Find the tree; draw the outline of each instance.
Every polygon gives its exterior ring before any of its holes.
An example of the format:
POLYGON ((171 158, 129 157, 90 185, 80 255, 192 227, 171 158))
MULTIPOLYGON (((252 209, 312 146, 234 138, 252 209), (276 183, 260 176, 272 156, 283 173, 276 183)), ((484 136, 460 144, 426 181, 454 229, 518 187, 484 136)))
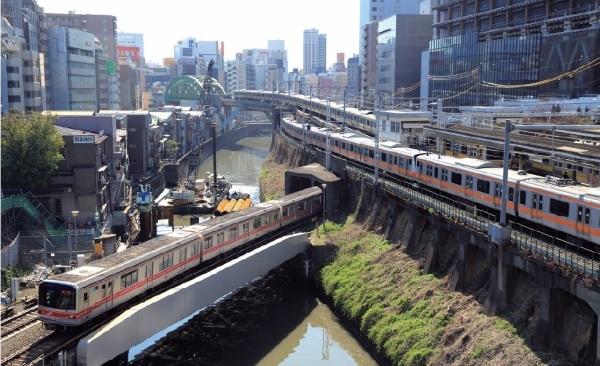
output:
POLYGON ((25 190, 33 190, 47 187, 50 181, 50 176, 58 167, 58 162, 64 159, 60 151, 65 146, 62 137, 54 125, 56 117, 33 112, 28 114, 21 111, 13 111, 2 118, 0 129, 2 137, 1 146, 1 183, 3 188, 19 188, 25 190))
POLYGON ((172 140, 167 140, 165 144, 165 148, 167 157, 167 159, 175 159, 179 150, 180 150, 180 143, 172 140))

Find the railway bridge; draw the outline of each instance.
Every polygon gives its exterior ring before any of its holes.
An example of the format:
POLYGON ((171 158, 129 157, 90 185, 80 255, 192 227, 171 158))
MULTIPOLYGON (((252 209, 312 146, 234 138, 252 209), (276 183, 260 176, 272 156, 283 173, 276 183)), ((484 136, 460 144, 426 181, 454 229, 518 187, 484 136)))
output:
POLYGON ((169 327, 191 316, 226 295, 264 275, 274 268, 305 252, 309 247, 308 237, 306 233, 298 233, 278 239, 194 279, 167 291, 141 304, 134 306, 123 313, 105 326, 80 341, 77 347, 77 365, 100 365, 127 353, 130 349, 169 327))

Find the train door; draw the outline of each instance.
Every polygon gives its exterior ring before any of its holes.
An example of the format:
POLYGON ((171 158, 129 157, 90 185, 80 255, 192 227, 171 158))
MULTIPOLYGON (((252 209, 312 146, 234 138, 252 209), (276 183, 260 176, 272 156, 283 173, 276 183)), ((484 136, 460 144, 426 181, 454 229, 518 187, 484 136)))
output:
POLYGON ((181 267, 181 272, 185 271, 187 267, 186 265, 187 253, 187 246, 184 246, 183 248, 179 250, 179 261, 181 264, 180 269, 181 267))
POLYGON ((218 254, 222 254, 225 250, 224 249, 224 232, 222 232, 216 235, 217 239, 217 242, 218 254))
POLYGON ((145 268, 146 274, 146 278, 147 288, 152 288, 153 286, 153 262, 151 262, 146 264, 146 270, 145 268))
POLYGON ((470 198, 474 197, 473 196, 474 179, 473 176, 467 175, 465 177, 465 197, 470 198))
POLYGON ((494 190, 493 203, 494 207, 498 208, 501 207, 502 191, 502 184, 496 182, 494 185, 494 190))
POLYGON ((591 211, 589 207, 578 205, 577 207, 577 211, 576 228, 578 236, 581 236, 589 238, 590 236, 590 219, 591 211))
POLYGON ((105 306, 107 309, 112 307, 113 297, 113 282, 112 280, 107 283, 108 284, 103 284, 102 287, 102 296, 105 302, 105 306))
POLYGON ((88 309, 89 307, 89 290, 86 289, 83 293, 83 298, 82 309, 80 310, 84 311, 88 309))
POLYGON ((543 220, 543 195, 537 193, 533 193, 532 204, 532 213, 531 211, 532 218, 539 222, 543 220))

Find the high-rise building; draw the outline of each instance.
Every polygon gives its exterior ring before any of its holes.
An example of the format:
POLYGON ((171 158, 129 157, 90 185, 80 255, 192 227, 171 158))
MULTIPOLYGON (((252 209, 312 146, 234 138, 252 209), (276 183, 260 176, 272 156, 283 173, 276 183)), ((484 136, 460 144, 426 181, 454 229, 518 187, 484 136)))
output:
POLYGON ((50 92, 52 96, 50 110, 97 110, 97 102, 95 54, 96 47, 94 34, 75 29, 63 27, 51 27, 49 31, 49 44, 48 61, 50 72, 50 92))
POLYGON ((120 102, 117 60, 118 60, 116 48, 117 44, 117 17, 110 15, 78 14, 71 10, 68 14, 46 13, 46 19, 48 26, 68 27, 91 33, 101 42, 103 51, 107 59, 107 69, 109 88, 109 101, 110 109, 117 110, 120 102))
POLYGON ((377 71, 377 50, 378 28, 378 22, 369 22, 362 29, 361 45, 360 52, 360 68, 361 72, 360 87, 360 93, 364 96, 369 95, 370 92, 375 90, 377 71))
POLYGON ((419 97, 420 72, 422 51, 426 49, 431 38, 431 32, 432 16, 416 14, 404 15, 397 14, 378 22, 377 64, 376 92, 384 91, 391 98, 419 97))
POLYGON ((117 46, 133 47, 137 47, 139 50, 139 56, 144 58, 144 47, 143 34, 136 33, 132 33, 118 32, 117 35, 117 46))
POLYGON ((303 56, 303 70, 304 74, 323 72, 326 70, 326 53, 327 51, 326 34, 320 34, 317 29, 308 29, 304 31, 303 56))
POLYGON ((356 55, 347 59, 347 67, 346 71, 347 75, 347 92, 349 96, 355 96, 359 94, 360 90, 360 66, 358 57, 356 55))
POLYGON ((445 106, 476 105, 491 105, 495 100, 534 97, 547 97, 574 98, 589 94, 600 94, 600 66, 595 61, 600 53, 600 29, 598 5, 597 0, 583 0, 575 3, 550 0, 531 2, 508 2, 500 0, 460 1, 434 0, 431 7, 434 12, 433 38, 429 45, 430 71, 429 98, 442 99, 445 106))
MULTIPOLYGON (((10 61, 2 59, 3 73, 7 71, 4 67, 10 67, 10 71, 6 74, 8 78, 2 78, 2 89, 7 88, 13 89, 9 99, 13 101, 13 107, 29 111, 43 111, 46 106, 46 94, 43 87, 46 83, 45 76, 44 53, 47 49, 47 38, 44 11, 35 0, 2 0, 2 16, 7 19, 8 30, 13 38, 14 45, 18 48, 18 52, 14 50, 10 52, 10 61), (4 81, 10 79, 11 87, 4 85, 4 81), (17 95, 18 88, 22 94, 17 95), (15 63, 21 63, 20 67, 15 63)), ((5 54, 3 45, 3 59, 5 54)))

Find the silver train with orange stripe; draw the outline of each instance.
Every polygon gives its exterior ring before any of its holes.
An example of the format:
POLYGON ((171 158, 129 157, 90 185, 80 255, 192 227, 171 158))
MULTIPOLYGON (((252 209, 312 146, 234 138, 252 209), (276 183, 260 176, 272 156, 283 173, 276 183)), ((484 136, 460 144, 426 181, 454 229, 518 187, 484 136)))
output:
POLYGON ((323 195, 322 188, 316 186, 286 196, 282 198, 258 204, 247 209, 211 219, 170 233, 148 241, 119 253, 116 253, 41 282, 39 286, 39 298, 38 315, 48 329, 63 329, 79 326, 99 316, 128 302, 137 296, 158 286, 187 271, 219 256, 265 237, 282 228, 303 222, 322 213, 323 195))
MULTIPOLYGON (((600 188, 592 188, 569 179, 547 177, 509 170, 508 179, 509 185, 507 212, 518 220, 526 220, 542 228, 550 228, 565 234, 564 238, 576 244, 585 244, 600 245, 600 188)), ((498 164, 489 161, 440 155, 402 146, 388 141, 379 143, 379 169, 470 202, 473 202, 499 212, 501 207, 501 199, 503 170, 498 164)), ((330 148, 333 153, 370 166, 375 166, 375 144, 373 139, 357 133, 344 133, 330 132, 330 148)), ((281 122, 281 128, 287 134, 301 140, 303 135, 306 143, 326 149, 327 129, 304 129, 301 124, 285 117, 281 122)))

